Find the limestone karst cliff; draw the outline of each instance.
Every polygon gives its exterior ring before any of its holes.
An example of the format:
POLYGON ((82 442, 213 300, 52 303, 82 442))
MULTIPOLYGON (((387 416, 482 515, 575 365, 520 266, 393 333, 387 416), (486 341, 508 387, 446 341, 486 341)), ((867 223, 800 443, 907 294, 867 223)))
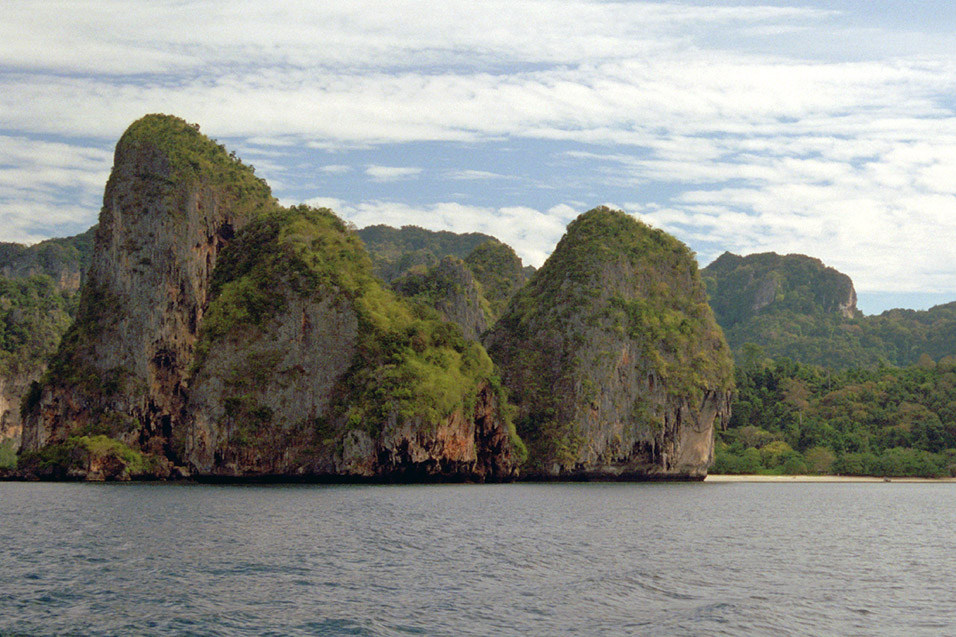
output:
POLYGON ((184 455, 200 474, 224 476, 268 475, 400 479, 511 479, 521 456, 521 444, 506 418, 490 360, 479 343, 465 339, 456 325, 445 321, 424 304, 412 304, 395 295, 372 275, 371 262, 357 237, 329 210, 300 207, 273 213, 249 226, 226 252, 214 278, 213 296, 199 342, 197 364, 187 407, 190 423, 182 429, 184 455))
POLYGON ((225 149, 178 118, 153 114, 133 123, 119 141, 97 229, 91 268, 83 287, 77 319, 65 335, 47 373, 26 401, 20 472, 24 476, 105 479, 182 474, 231 478, 247 477, 413 479, 511 479, 522 456, 490 359, 480 344, 463 338, 460 329, 424 306, 400 300, 372 275, 372 264, 358 237, 328 210, 278 207, 267 185, 225 149))
POLYGON ((268 186, 223 148, 177 117, 150 115, 132 124, 117 143, 113 169, 105 190, 89 273, 83 287, 77 319, 64 337, 39 390, 31 398, 24 423, 22 450, 31 453, 80 433, 105 435, 161 459, 166 458, 171 430, 178 425, 185 398, 184 382, 207 301, 209 283, 219 252, 246 223, 275 204, 268 186))
POLYGON ((692 253, 673 237, 644 225, 622 212, 599 207, 576 218, 546 263, 516 295, 494 329, 484 338, 490 354, 501 369, 502 379, 518 409, 516 425, 529 450, 528 474, 553 478, 702 478, 712 460, 714 424, 728 416, 733 383, 729 350, 709 308, 692 253))
POLYGON ((446 256, 440 263, 428 269, 416 268, 393 281, 392 288, 401 295, 418 301, 436 309, 444 319, 456 323, 461 329, 466 338, 477 341, 482 333, 489 327, 490 307, 466 264, 456 257, 446 256))
POLYGON ((725 252, 702 271, 702 275, 711 287, 712 303, 715 314, 722 325, 731 326, 763 312, 787 310, 803 314, 832 314, 847 318, 854 318, 860 314, 856 307, 857 298, 853 283, 848 276, 822 263, 819 259, 797 254, 781 255, 773 253, 754 254, 743 257, 725 252))
MULTIPOLYGON (((459 325, 467 339, 476 340, 497 321, 509 301, 527 280, 529 273, 511 247, 494 239, 490 239, 476 246, 463 260, 451 255, 446 256, 433 267, 415 266, 391 281, 392 288, 402 295, 435 308, 446 319, 459 325)), ((472 241, 472 235, 459 235, 465 243, 472 241)), ((431 233, 416 229, 427 238, 431 233)), ((444 243, 451 244, 450 239, 446 238, 444 243)))

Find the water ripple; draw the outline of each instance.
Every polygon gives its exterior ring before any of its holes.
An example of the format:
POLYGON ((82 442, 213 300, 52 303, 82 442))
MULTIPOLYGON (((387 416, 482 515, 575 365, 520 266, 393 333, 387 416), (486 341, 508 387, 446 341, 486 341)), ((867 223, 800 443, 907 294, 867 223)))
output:
POLYGON ((936 635, 956 632, 956 594, 950 585, 956 524, 951 485, 596 484, 392 486, 255 486, 24 484, 0 483, 0 530, 5 544, 0 558, 0 635, 367 635, 372 636, 526 634, 598 635, 883 634, 936 635))

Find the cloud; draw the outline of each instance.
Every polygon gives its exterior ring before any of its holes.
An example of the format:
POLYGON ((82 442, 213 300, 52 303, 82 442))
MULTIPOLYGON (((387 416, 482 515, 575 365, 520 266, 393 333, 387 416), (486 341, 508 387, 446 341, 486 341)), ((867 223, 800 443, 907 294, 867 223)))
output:
POLYGON ((44 141, 21 136, 0 136, 0 219, 3 219, 2 240, 30 243, 53 236, 66 236, 85 229, 95 223, 112 160, 112 153, 104 149, 64 143, 44 141))
POLYGON ((540 262, 568 220, 567 202, 617 199, 643 218, 678 235, 708 260, 725 248, 744 253, 765 250, 809 252, 852 275, 860 289, 956 290, 956 203, 953 198, 956 163, 956 38, 952 14, 921 21, 918 6, 907 28, 896 28, 848 5, 839 11, 809 7, 727 6, 719 3, 602 2, 583 0, 509 2, 332 0, 328 2, 224 3, 202 0, 131 4, 117 0, 56 2, 8 0, 0 30, 0 129, 9 135, 0 142, 0 212, 8 222, 4 238, 38 236, 55 226, 36 219, 93 218, 109 166, 108 150, 130 122, 148 112, 171 112, 200 123, 209 135, 234 140, 283 198, 297 189, 296 179, 330 188, 343 182, 338 199, 355 219, 387 218, 469 231, 483 227, 507 234, 532 262, 540 262), (401 201, 400 194, 435 185, 437 174, 455 182, 456 195, 405 194, 416 201, 446 201, 425 206, 401 201), (382 201, 353 201, 344 193, 367 184, 363 177, 378 182, 382 201), (299 148, 329 152, 305 170, 299 148), (411 144, 433 144, 421 156, 396 153, 411 144), (505 142, 517 149, 512 158, 499 151, 505 142), (447 200, 482 202, 471 207, 447 200), (470 153, 487 153, 469 164, 470 153))
POLYGON ((422 168, 412 167, 385 166, 377 165, 370 165, 366 167, 365 174, 372 178, 373 181, 382 182, 394 181, 404 179, 415 178, 422 172, 422 168))
POLYGON ((493 236, 513 247, 524 263, 540 267, 563 235, 567 224, 581 212, 567 205, 558 205, 544 211, 520 206, 496 208, 466 205, 454 202, 440 202, 428 205, 414 206, 400 202, 370 201, 353 203, 333 198, 311 198, 304 203, 319 207, 329 207, 342 217, 360 227, 382 224, 398 227, 405 225, 415 225, 431 230, 448 230, 461 233, 480 232, 493 236))
POLYGON ((501 179, 509 179, 509 176, 487 171, 470 169, 461 170, 449 171, 446 175, 448 179, 469 181, 476 180, 501 179))
POLYGON ((328 174, 339 175, 347 173, 352 170, 352 166, 333 164, 321 166, 318 170, 321 172, 328 174))

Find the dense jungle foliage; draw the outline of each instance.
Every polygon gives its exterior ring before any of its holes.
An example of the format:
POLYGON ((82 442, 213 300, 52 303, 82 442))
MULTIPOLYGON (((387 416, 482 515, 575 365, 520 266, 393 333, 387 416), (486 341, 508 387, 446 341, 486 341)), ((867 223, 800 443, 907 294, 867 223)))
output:
POLYGON ((9 278, 0 276, 0 374, 6 376, 33 375, 41 368, 56 349, 61 337, 75 316, 78 299, 76 292, 58 290, 52 278, 44 274, 22 278, 9 278))
POLYGON ((745 360, 736 367, 737 397, 727 429, 717 433, 716 458, 712 473, 842 474, 849 475, 941 477, 956 475, 956 357, 948 356, 936 362, 924 354, 916 365, 904 367, 883 366, 837 370, 797 363, 789 359, 766 360, 757 346, 745 347, 745 360))
POLYGON ((0 243, 0 376, 34 375, 45 366, 47 360, 57 348, 59 341, 76 314, 79 298, 78 286, 90 264, 95 227, 76 236, 47 240, 31 246, 12 243, 0 243))

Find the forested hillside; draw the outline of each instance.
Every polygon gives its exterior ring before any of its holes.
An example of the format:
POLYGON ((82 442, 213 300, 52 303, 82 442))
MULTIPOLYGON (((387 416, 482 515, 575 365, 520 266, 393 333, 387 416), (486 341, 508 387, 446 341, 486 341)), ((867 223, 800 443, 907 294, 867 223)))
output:
POLYGON ((956 475, 956 356, 945 357, 937 363, 924 355, 918 364, 902 368, 884 366, 837 371, 796 363, 786 359, 774 361, 762 359, 756 349, 748 346, 744 363, 736 367, 737 397, 727 429, 719 433, 713 473, 804 473, 936 477, 956 475))

